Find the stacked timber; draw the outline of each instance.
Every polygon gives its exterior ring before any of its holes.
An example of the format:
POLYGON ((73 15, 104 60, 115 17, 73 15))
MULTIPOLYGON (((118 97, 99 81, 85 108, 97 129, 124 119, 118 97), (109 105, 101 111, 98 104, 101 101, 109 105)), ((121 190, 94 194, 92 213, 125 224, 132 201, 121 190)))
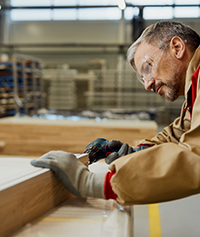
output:
POLYGON ((114 139, 119 140, 133 146, 140 140, 144 138, 151 138, 156 134, 157 128, 157 124, 153 121, 133 121, 111 120, 103 121, 105 120, 98 121, 90 119, 86 120, 72 121, 66 119, 62 120, 51 121, 46 119, 32 118, 23 117, 25 118, 9 117, 11 118, 4 118, 0 119, 0 146, 2 143, 2 147, 0 151, 0 155, 4 154, 9 155, 20 155, 39 156, 51 150, 62 150, 74 153, 83 153, 86 146, 92 141, 99 137, 105 138, 109 140, 114 139))
POLYGON ((48 91, 48 109, 63 110, 76 109, 77 107, 77 99, 76 86, 75 77, 77 73, 77 71, 76 70, 68 69, 64 69, 60 68, 62 69, 48 69, 44 70, 44 79, 49 80, 50 84, 48 91))

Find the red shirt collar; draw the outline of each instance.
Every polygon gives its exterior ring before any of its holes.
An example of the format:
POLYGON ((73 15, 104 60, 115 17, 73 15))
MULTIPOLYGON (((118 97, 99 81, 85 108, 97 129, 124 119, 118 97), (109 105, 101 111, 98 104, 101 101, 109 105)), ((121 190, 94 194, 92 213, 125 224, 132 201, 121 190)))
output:
POLYGON ((188 90, 187 97, 187 108, 188 108, 190 112, 190 116, 192 119, 192 110, 196 97, 197 87, 198 73, 199 75, 200 66, 199 66, 192 76, 191 80, 192 82, 190 89, 188 90))

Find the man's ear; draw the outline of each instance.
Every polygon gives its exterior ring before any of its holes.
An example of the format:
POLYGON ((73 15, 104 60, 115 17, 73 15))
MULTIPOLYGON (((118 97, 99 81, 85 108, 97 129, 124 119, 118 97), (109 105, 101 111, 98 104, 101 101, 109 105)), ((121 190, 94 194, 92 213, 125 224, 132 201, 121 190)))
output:
POLYGON ((169 47, 171 54, 176 58, 180 60, 181 59, 182 59, 185 53, 186 47, 185 43, 180 37, 176 36, 172 38, 170 42, 169 47))

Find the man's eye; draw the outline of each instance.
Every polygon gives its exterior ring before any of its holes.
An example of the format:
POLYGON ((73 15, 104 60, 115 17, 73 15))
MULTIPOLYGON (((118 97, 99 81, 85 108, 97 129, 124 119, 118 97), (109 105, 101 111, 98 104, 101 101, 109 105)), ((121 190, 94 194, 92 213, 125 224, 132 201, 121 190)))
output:
POLYGON ((145 84, 145 80, 144 77, 141 77, 141 81, 143 85, 145 84))
POLYGON ((144 70, 143 70, 145 74, 151 73, 152 67, 152 63, 150 62, 146 62, 144 66, 144 70))

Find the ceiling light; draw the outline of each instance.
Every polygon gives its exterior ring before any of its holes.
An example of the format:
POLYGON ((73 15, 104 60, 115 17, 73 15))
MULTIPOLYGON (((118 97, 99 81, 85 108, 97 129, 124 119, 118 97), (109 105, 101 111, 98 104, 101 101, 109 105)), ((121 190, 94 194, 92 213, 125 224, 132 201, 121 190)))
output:
POLYGON ((124 0, 117 0, 118 4, 118 7, 122 10, 124 10, 126 8, 126 4, 124 0))

